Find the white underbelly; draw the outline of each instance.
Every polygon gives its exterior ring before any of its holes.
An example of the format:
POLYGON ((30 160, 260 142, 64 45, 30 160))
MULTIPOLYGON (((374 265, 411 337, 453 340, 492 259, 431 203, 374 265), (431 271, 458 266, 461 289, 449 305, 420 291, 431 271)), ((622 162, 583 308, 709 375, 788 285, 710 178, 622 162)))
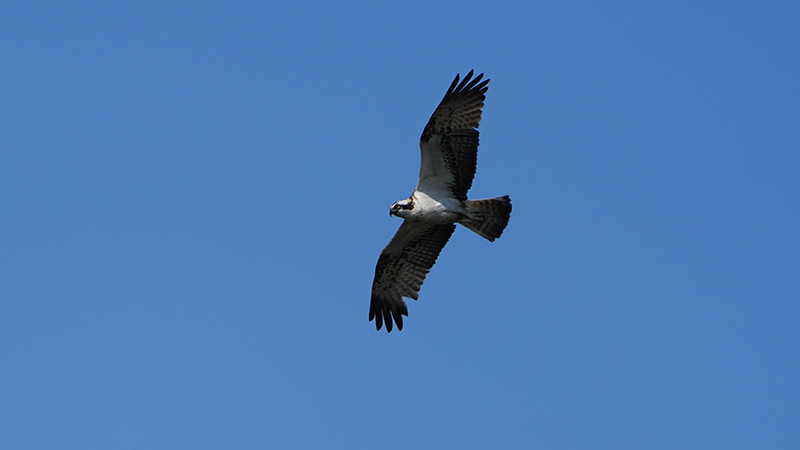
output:
POLYGON ((462 216, 460 202, 452 197, 440 199, 434 198, 422 192, 418 191, 414 193, 415 198, 415 219, 430 223, 447 224, 457 222, 462 216))

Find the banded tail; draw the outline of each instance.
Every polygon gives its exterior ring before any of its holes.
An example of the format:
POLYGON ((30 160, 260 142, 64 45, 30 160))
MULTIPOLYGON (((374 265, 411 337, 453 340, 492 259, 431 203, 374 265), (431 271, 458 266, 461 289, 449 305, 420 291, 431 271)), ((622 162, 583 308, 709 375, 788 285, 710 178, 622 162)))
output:
POLYGON ((490 241, 499 238, 508 224, 512 207, 509 195, 507 195, 500 197, 477 200, 469 200, 465 201, 465 206, 468 216, 458 222, 490 241))

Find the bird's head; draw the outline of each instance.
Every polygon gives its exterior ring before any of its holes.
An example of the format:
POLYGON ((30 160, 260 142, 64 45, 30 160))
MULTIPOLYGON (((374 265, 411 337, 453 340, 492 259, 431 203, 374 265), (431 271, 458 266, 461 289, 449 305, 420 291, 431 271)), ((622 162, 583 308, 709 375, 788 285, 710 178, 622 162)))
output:
POLYGON ((391 215, 396 215, 399 217, 405 218, 409 216, 411 211, 414 207, 413 199, 409 198, 402 200, 396 202, 391 205, 389 213, 391 217, 391 215))

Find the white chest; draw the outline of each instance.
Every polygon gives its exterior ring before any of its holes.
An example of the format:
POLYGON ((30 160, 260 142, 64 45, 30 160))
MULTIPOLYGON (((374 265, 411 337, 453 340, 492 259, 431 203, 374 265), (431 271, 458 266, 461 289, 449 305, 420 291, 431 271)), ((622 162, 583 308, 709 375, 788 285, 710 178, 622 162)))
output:
POLYGON ((449 197, 430 195, 424 192, 415 191, 413 195, 414 199, 414 208, 411 215, 413 219, 431 223, 452 223, 458 220, 462 216, 460 202, 456 199, 449 197))

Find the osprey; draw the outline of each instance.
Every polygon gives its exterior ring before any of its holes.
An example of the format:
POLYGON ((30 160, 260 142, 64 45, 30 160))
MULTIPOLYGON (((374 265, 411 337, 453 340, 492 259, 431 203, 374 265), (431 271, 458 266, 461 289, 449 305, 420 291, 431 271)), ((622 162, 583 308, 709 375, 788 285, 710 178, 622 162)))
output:
POLYGON ((400 331, 403 327, 402 315, 409 316, 403 296, 416 300, 423 281, 459 223, 490 241, 500 237, 508 223, 512 207, 509 196, 478 200, 467 200, 467 194, 475 175, 479 135, 478 128, 489 80, 481 81, 483 73, 472 79, 473 70, 460 83, 458 74, 425 127, 420 140, 421 154, 421 165, 418 183, 412 195, 391 205, 389 214, 401 217, 404 221, 394 236, 381 253, 377 263, 372 289, 369 320, 375 319, 378 331, 385 321, 387 332, 392 332, 393 319, 400 331))

